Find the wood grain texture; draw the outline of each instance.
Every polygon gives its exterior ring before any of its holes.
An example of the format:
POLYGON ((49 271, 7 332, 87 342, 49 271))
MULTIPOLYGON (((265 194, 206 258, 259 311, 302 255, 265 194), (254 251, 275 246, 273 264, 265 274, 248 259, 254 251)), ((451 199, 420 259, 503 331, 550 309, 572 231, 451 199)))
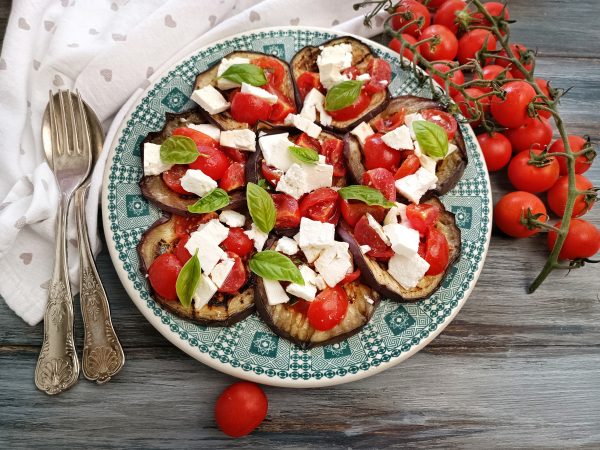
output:
MULTIPOLYGON (((589 267, 569 274, 555 273, 534 295, 524 293, 547 255, 543 236, 515 242, 495 231, 483 272, 469 301, 451 325, 423 351, 406 362, 375 377, 339 387, 298 391, 266 387, 270 402, 269 417, 256 433, 243 440, 229 441, 216 428, 211 414, 218 392, 234 380, 202 365, 172 346, 145 321, 126 294, 105 251, 97 263, 112 305, 114 324, 128 357, 124 370, 108 384, 100 387, 83 380, 72 390, 52 399, 34 389, 33 372, 42 336, 41 326, 28 327, 0 301, 0 448, 47 446, 56 447, 105 447, 258 448, 346 448, 411 447, 432 448, 532 447, 547 448, 600 448, 600 279, 597 268, 589 267)), ((537 73, 557 86, 574 88, 562 102, 563 115, 572 133, 586 133, 600 141, 600 58, 597 19, 600 14, 600 2, 593 0, 570 2, 563 0, 512 0, 510 5, 515 40, 539 50, 537 73)), ((495 202, 510 188, 503 172, 491 175, 495 202)), ((600 184, 600 163, 586 174, 596 185, 600 184)), ((9 2, 0 0, 0 28, 6 20, 9 2)), ((600 226, 600 207, 585 217, 600 226)), ((78 347, 82 344, 81 319, 76 321, 78 347)))

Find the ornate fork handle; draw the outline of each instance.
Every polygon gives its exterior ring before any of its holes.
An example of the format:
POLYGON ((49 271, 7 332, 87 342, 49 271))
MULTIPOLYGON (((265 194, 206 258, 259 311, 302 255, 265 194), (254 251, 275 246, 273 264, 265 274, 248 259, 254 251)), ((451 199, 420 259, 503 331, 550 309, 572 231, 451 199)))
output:
POLYGON ((82 313, 84 324, 84 345, 82 361, 83 374, 87 379, 95 381, 99 384, 109 381, 124 365, 124 353, 111 322, 110 311, 107 297, 96 268, 90 246, 85 216, 85 198, 88 185, 83 185, 76 191, 75 200, 80 258, 80 284, 81 288, 80 299, 82 313))
POLYGON ((55 264, 48 297, 48 305, 45 312, 44 323, 44 339, 35 372, 35 383, 38 388, 51 395, 60 393, 76 384, 79 374, 79 363, 73 337, 73 306, 68 273, 66 239, 66 221, 70 197, 63 194, 60 199, 56 232, 55 264))

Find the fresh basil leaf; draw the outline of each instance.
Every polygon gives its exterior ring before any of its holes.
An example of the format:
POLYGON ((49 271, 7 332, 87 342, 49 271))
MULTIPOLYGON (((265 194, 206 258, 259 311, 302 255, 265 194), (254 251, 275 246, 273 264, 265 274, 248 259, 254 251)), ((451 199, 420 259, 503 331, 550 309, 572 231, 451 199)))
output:
POLYGON ((191 305, 192 298, 201 278, 201 269, 198 254, 198 249, 195 253, 185 264, 179 273, 176 282, 176 289, 177 295, 182 305, 187 308, 191 305))
POLYGON ((302 162, 310 164, 316 164, 319 159, 319 154, 313 149, 304 147, 296 146, 289 146, 288 148, 292 156, 296 159, 302 162))
POLYGON ((249 262, 249 267, 251 271, 265 279, 280 281, 289 281, 301 285, 305 285, 304 280, 300 271, 288 257, 278 252, 271 250, 265 250, 254 255, 249 262))
POLYGON ((372 206, 381 206, 385 208, 390 208, 396 205, 395 203, 387 200, 379 190, 371 187, 360 185, 349 185, 338 190, 338 194, 345 200, 357 200, 372 206))
POLYGON ((262 178, 258 180, 258 186, 268 191, 271 187, 267 181, 266 179, 262 178))
POLYGON ((246 196, 248 208, 253 221, 262 232, 268 233, 273 229, 276 219, 276 210, 274 202, 272 198, 266 190, 254 183, 247 183, 246 196))
POLYGON ((351 105, 359 97, 363 82, 359 80, 347 80, 349 81, 344 81, 333 86, 327 93, 325 100, 325 109, 328 111, 336 111, 351 105))
POLYGON ((440 126, 434 123, 427 121, 420 120, 412 122, 412 127, 420 147, 424 153, 433 158, 444 158, 448 151, 448 136, 444 129, 440 126))
POLYGON ((220 188, 216 188, 211 190, 208 194, 201 198, 194 204, 188 207, 189 212, 198 214, 212 212, 225 207, 230 203, 230 198, 226 191, 220 188))
POLYGON ((162 143, 160 147, 160 158, 163 163, 174 164, 188 164, 193 162, 197 159, 199 154, 195 142, 190 138, 186 136, 177 136, 171 136, 162 143))
POLYGON ((263 69, 253 64, 234 64, 227 69, 220 77, 240 84, 243 82, 255 86, 262 86, 266 84, 267 80, 263 69))

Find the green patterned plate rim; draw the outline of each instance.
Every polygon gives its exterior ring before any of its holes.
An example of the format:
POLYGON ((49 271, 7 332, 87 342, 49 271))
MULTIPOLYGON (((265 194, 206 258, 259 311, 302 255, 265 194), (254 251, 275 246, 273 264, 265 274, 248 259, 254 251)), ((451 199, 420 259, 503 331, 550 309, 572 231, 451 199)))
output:
MULTIPOLYGON (((218 370, 237 377, 265 384, 289 387, 313 387, 340 384, 364 378, 396 365, 422 349, 448 325, 468 298, 482 269, 490 239, 492 214, 490 182, 480 148, 470 127, 461 125, 468 153, 469 163, 463 177, 456 187, 442 198, 447 209, 454 213, 462 234, 462 254, 459 261, 450 269, 440 289, 427 300, 402 304, 384 300, 367 326, 358 334, 340 343, 304 351, 272 333, 256 314, 229 328, 203 327, 186 321, 162 309, 149 294, 145 278, 140 274, 136 246, 142 233, 160 216, 160 211, 143 198, 137 183, 143 173, 138 146, 147 133, 162 128, 166 112, 179 112, 193 106, 189 98, 195 76, 217 62, 225 55, 234 50, 253 50, 275 55, 289 61, 297 50, 307 45, 313 45, 343 35, 326 29, 303 27, 261 29, 235 35, 196 50, 156 73, 147 87, 134 100, 113 140, 103 180, 102 213, 107 245, 117 272, 127 292, 148 321, 172 343, 196 359, 218 370)), ((422 87, 410 72, 402 70, 397 55, 382 46, 358 36, 354 36, 367 42, 379 57, 386 59, 391 65, 393 73, 390 88, 393 95, 408 94, 430 96, 427 86, 422 87)))

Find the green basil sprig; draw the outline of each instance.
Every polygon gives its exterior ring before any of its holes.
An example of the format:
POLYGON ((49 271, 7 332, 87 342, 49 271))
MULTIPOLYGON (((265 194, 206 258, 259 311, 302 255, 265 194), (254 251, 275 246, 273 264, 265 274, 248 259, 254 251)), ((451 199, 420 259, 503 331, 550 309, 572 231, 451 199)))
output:
POLYGON ((220 77, 240 84, 244 82, 254 86, 262 86, 266 84, 267 80, 263 69, 253 64, 235 64, 226 69, 225 72, 220 77))
POLYGON ((190 260, 188 260, 179 273, 176 282, 176 289, 177 295, 182 305, 187 308, 191 305, 192 298, 201 278, 201 268, 198 256, 198 249, 195 253, 190 260))
POLYGON ((301 285, 305 285, 304 280, 300 271, 288 257, 278 252, 271 250, 265 250, 254 255, 249 262, 249 267, 251 271, 265 279, 280 281, 289 281, 301 285))
POLYGON ((220 188, 215 188, 206 195, 198 200, 195 204, 188 206, 188 211, 192 213, 196 213, 198 214, 212 212, 223 208, 230 204, 230 198, 226 191, 220 188))
POLYGON ((266 190, 254 183, 248 183, 246 190, 246 198, 249 212, 253 221, 262 232, 268 233, 273 229, 276 219, 276 210, 274 202, 272 198, 266 190))
POLYGON ((349 81, 344 81, 333 86, 327 93, 325 100, 325 109, 328 111, 336 111, 344 108, 354 103, 360 94, 363 83, 363 81, 357 80, 347 80, 349 81))
POLYGON ((449 147, 447 134, 442 127, 434 123, 427 121, 419 120, 412 123, 412 127, 420 147, 424 153, 433 158, 444 158, 448 152, 448 147, 449 147))
POLYGON ((371 187, 360 185, 349 185, 338 190, 338 194, 345 200, 357 200, 372 206, 381 206, 385 208, 390 208, 396 205, 395 203, 387 200, 379 190, 371 187))
POLYGON ((168 138, 160 145, 160 158, 162 162, 170 164, 188 164, 194 162, 199 156, 198 150, 195 143, 190 137, 175 135, 168 138))
POLYGON ((289 146, 288 148, 290 152, 293 157, 301 162, 312 164, 316 164, 319 159, 319 154, 313 149, 304 147, 296 146, 289 146))

